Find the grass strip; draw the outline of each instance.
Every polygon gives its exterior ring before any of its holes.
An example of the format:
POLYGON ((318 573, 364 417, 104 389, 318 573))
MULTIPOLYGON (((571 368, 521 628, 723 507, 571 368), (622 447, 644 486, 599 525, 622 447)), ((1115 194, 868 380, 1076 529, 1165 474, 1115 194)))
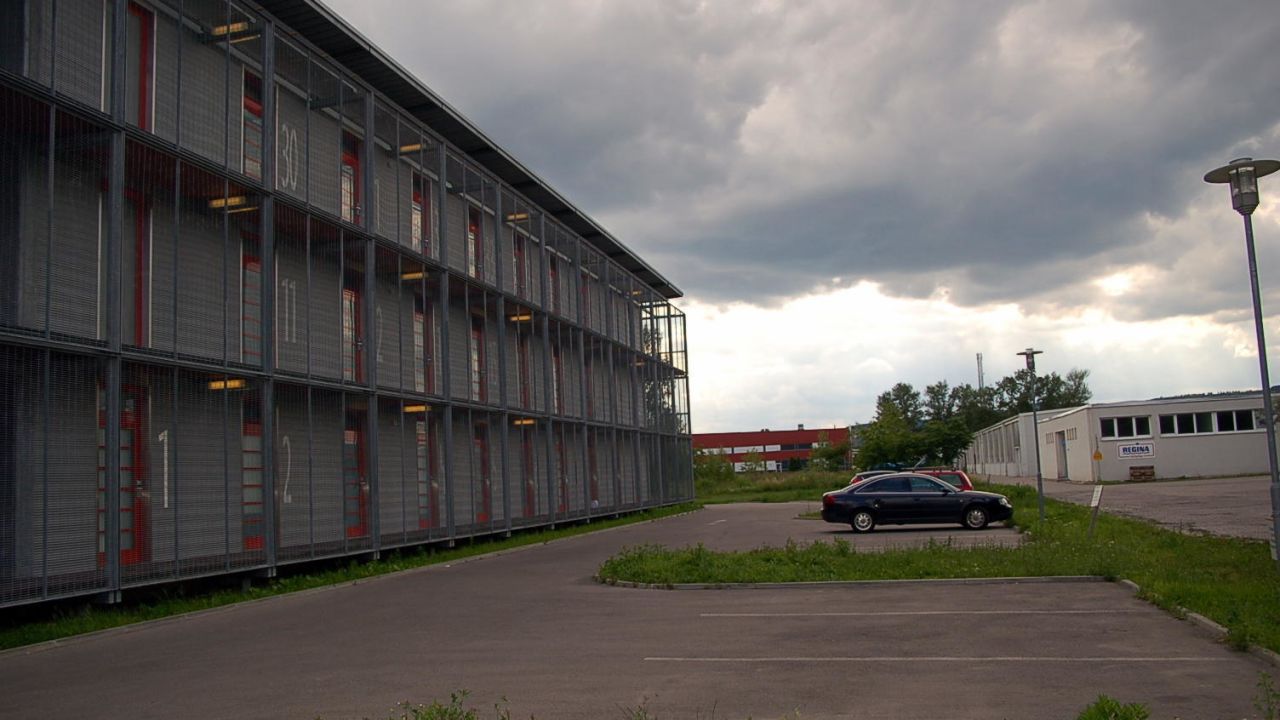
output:
POLYGON ((509 538, 480 539, 449 549, 421 548, 392 551, 380 559, 367 562, 352 561, 340 567, 274 579, 247 589, 227 589, 193 595, 164 594, 148 602, 115 606, 100 606, 84 603, 71 609, 61 608, 54 616, 9 625, 0 629, 0 650, 53 640, 96 631, 310 589, 345 583, 518 547, 539 544, 619 526, 649 521, 699 508, 695 502, 650 510, 610 519, 594 519, 590 522, 517 533, 509 538))
POLYGON ((695 476, 695 487, 697 500, 704 504, 716 504, 746 502, 765 502, 818 501, 823 492, 847 486, 853 471, 843 473, 812 471, 803 471, 780 473, 735 473, 695 476))
POLYGON ((1027 486, 983 485, 981 489, 1007 494, 1015 506, 1014 522, 1026 532, 1021 547, 957 547, 935 541, 922 548, 859 552, 844 540, 735 552, 714 552, 702 547, 675 549, 650 546, 628 548, 603 563, 598 575, 606 581, 628 581, 661 585, 681 583, 720 583, 1086 575, 1128 579, 1140 585, 1142 598, 1175 613, 1179 607, 1205 616, 1228 628, 1228 643, 1241 649, 1252 643, 1280 652, 1280 579, 1265 541, 1182 534, 1141 520, 1100 513, 1093 538, 1088 537, 1090 508, 1046 498, 1046 519, 1042 524, 1037 517, 1035 489, 1027 486))

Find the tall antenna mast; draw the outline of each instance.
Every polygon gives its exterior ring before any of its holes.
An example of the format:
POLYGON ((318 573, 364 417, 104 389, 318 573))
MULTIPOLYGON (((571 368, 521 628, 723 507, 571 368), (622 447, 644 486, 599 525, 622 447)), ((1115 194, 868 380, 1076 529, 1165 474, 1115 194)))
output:
POLYGON ((979 352, 977 355, 977 364, 978 386, 978 390, 984 389, 985 385, 983 365, 983 354, 979 352))

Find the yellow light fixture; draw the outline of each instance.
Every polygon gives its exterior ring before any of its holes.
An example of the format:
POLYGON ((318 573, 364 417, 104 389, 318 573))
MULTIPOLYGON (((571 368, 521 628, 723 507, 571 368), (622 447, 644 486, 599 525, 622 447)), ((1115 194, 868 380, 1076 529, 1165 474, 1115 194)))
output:
POLYGON ((222 198, 214 198, 209 200, 208 205, 209 209, 226 209, 238 207, 244 205, 247 201, 246 196, 231 196, 222 198))
POLYGON ((519 313, 508 316, 508 319, 512 322, 527 322, 532 321, 533 317, 531 313, 519 313))
POLYGON ((425 275, 423 271, 413 271, 400 274, 403 281, 413 281, 422 280, 425 275))
POLYGON ((431 411, 430 405, 420 404, 415 405, 405 405, 403 408, 403 412, 407 414, 416 413, 425 413, 431 411))
POLYGON ((229 378, 225 379, 213 380, 208 383, 208 389, 217 391, 226 390, 243 389, 246 385, 246 381, 241 378, 229 378))
POLYGON ((230 24, 217 26, 212 29, 211 34, 214 37, 222 37, 233 34, 243 32, 249 29, 250 23, 246 21, 240 21, 230 24))
POLYGON ((418 152, 423 149, 423 143, 413 143, 411 144, 406 144, 399 147, 399 154, 406 154, 418 152))
POLYGON ((518 426, 531 426, 536 424, 536 420, 532 418, 518 418, 513 421, 513 425, 518 426))
POLYGON ((506 217, 507 222, 521 222, 529 219, 529 214, 526 212, 516 212, 514 213, 509 213, 506 217))

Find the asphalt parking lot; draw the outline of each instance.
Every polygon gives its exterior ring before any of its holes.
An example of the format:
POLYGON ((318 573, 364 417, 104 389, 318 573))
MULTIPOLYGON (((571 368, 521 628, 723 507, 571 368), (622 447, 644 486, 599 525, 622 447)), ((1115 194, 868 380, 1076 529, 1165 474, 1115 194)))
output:
MULTIPOLYGON (((1133 516, 1153 521, 1176 531, 1206 533, 1224 536, 1269 540, 1273 534, 1269 490, 1270 476, 1227 477, 1116 484, 1104 486, 1102 505, 1104 511, 1133 516)), ((1087 505, 1096 486, 1045 479, 1043 483, 1046 497, 1087 505)), ((997 483, 1035 485, 1035 477, 991 477, 997 483)))
MULTIPOLYGON (((1095 581, 1047 583, 878 583, 797 588, 679 591, 629 589, 596 584, 590 576, 602 560, 624 546, 652 543, 747 548, 809 537, 865 539, 819 521, 795 519, 803 504, 716 506, 686 515, 351 585, 281 597, 0 655, 0 717, 189 718, 385 718, 398 701, 430 702, 465 688, 485 718, 505 696, 513 718, 619 718, 643 704, 653 718, 818 718, 1072 718, 1100 693, 1149 704, 1155 718, 1251 718, 1259 673, 1277 670, 1229 649, 1198 628, 1139 601, 1122 585, 1095 581)), ((935 528, 866 535, 870 542, 922 542, 951 529, 935 528)), ((1003 529, 967 534, 999 542, 1003 529)))

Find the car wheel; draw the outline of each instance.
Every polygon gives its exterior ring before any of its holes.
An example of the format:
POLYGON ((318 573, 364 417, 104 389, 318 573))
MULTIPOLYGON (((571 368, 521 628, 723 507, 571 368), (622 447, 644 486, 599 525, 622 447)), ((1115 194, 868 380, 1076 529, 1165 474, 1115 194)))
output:
POLYGON ((864 533, 869 532, 875 527, 875 519, 873 514, 867 510, 858 510, 854 514, 850 524, 854 532, 859 533, 864 533))
POLYGON ((973 530, 978 530, 984 528, 988 523, 988 514, 986 510, 979 506, 970 506, 965 512, 963 519, 963 525, 967 528, 973 530))

